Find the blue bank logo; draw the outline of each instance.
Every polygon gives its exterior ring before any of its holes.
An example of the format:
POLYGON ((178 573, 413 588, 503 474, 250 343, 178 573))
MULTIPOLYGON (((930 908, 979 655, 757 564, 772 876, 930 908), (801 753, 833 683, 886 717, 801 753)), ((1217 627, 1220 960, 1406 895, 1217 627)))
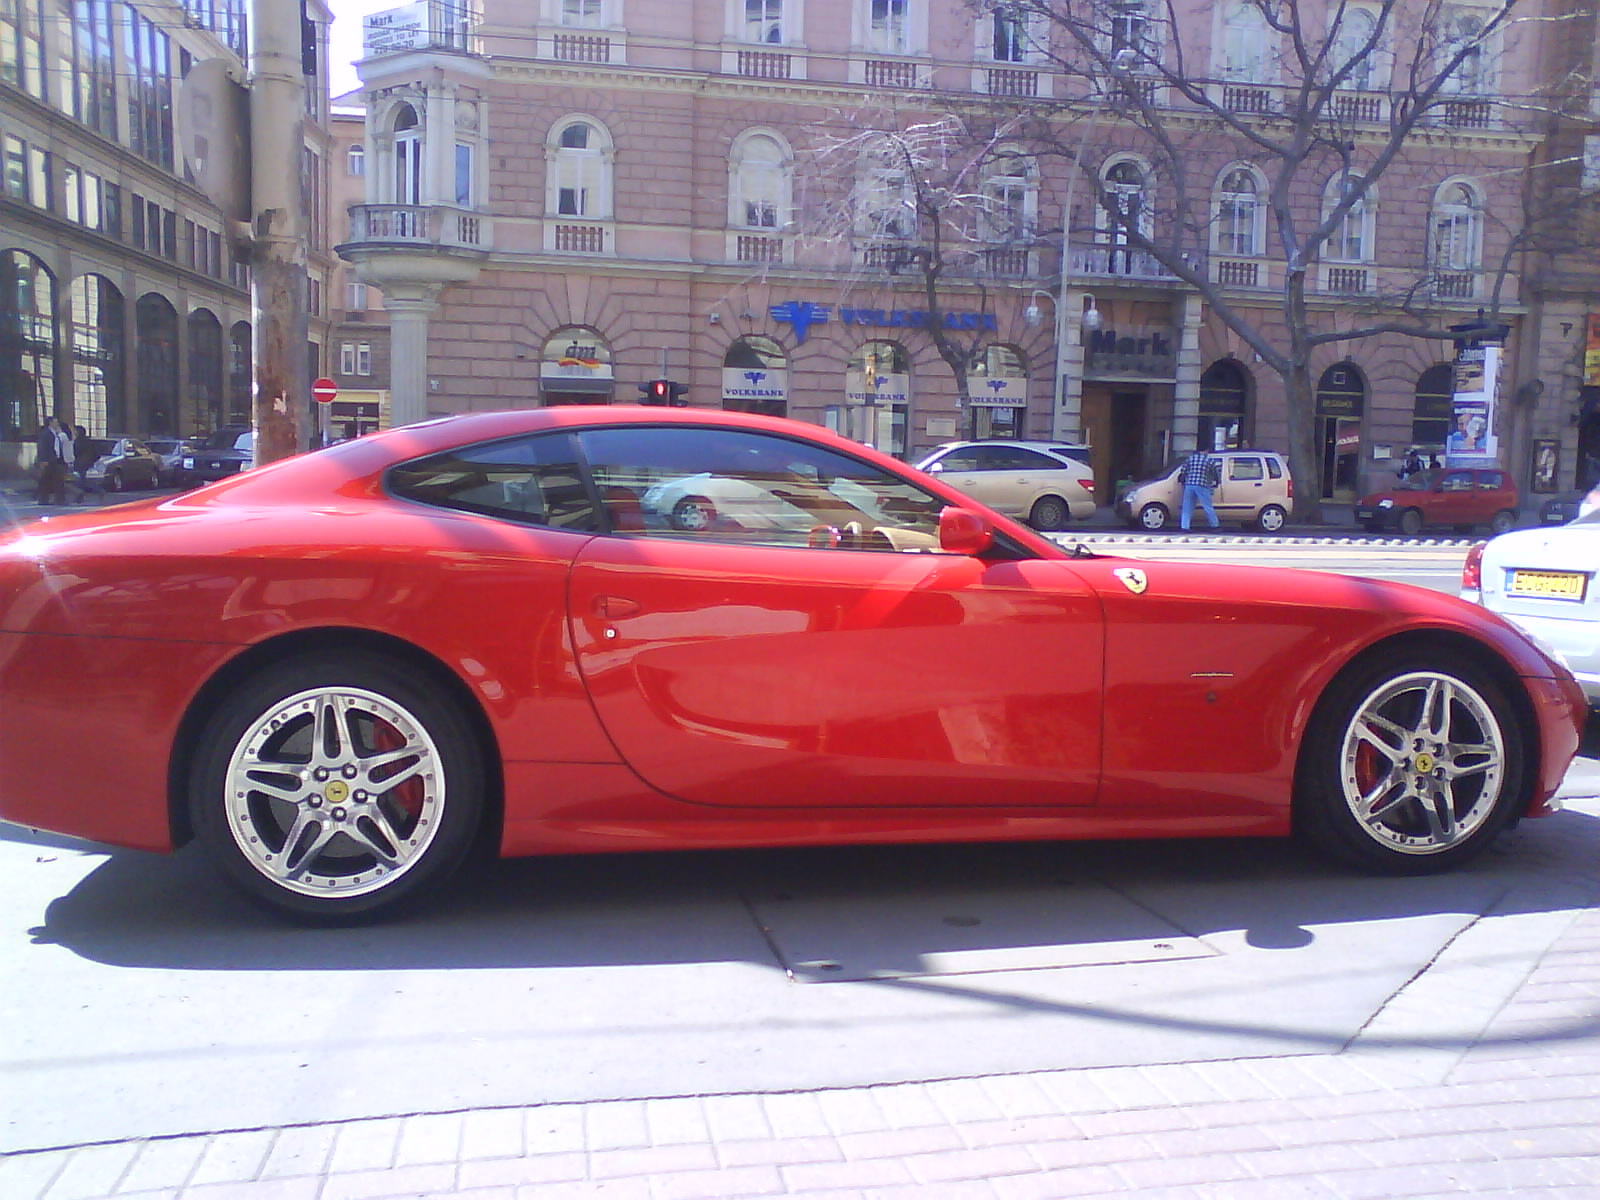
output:
POLYGON ((789 301, 785 303, 771 306, 768 312, 774 321, 790 324, 794 330, 797 344, 804 344, 811 326, 827 323, 830 318, 830 311, 827 307, 811 302, 789 301))

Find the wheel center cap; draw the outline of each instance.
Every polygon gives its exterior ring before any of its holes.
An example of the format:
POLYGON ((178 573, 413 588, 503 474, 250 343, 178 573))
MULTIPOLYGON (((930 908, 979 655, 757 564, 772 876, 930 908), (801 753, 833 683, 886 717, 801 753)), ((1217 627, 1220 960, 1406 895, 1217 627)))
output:
POLYGON ((1416 754, 1413 764, 1417 772, 1424 774, 1431 773, 1437 764, 1435 757, 1431 753, 1424 752, 1416 754))
POLYGON ((324 790, 325 797, 330 803, 339 804, 347 799, 350 791, 348 784, 340 780, 334 780, 328 782, 324 790))

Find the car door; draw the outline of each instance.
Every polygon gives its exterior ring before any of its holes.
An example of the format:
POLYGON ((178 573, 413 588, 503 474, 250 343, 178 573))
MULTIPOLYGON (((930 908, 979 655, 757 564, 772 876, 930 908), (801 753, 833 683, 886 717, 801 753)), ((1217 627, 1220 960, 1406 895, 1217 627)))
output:
POLYGON ((783 496, 760 526, 683 532, 662 521, 632 533, 597 537, 582 549, 572 570, 569 611, 577 664, 605 728, 624 759, 651 785, 688 802, 728 807, 1065 806, 1093 804, 1099 778, 1103 635, 1100 603, 1067 561, 992 561, 937 551, 937 518, 944 501, 907 481, 830 449, 763 433, 674 426, 584 431, 579 437, 599 491, 636 490, 659 474, 720 467, 732 442, 742 449, 776 441, 815 470, 814 493, 802 496, 791 482, 758 481, 783 496))
POLYGON ((1010 516, 1020 516, 1022 502, 1016 489, 1014 465, 1005 447, 998 445, 971 445, 953 451, 941 460, 939 475, 944 482, 985 505, 1010 516))
POLYGON ((1263 505, 1266 471, 1262 457, 1255 455, 1222 456, 1222 478, 1214 498, 1214 505, 1220 517, 1228 519, 1248 519, 1263 505))
POLYGON ((1433 491, 1423 497, 1428 502, 1423 511, 1428 524, 1443 525, 1472 524, 1476 519, 1473 514, 1475 505, 1475 480, 1473 471, 1465 469, 1447 470, 1437 482, 1433 491))

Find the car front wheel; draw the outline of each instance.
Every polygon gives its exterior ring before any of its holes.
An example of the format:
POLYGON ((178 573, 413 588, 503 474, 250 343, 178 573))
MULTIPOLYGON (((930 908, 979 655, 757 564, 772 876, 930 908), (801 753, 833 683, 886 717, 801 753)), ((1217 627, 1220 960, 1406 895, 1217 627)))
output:
POLYGON ((1277 533, 1283 529, 1287 520, 1287 514, 1283 508, 1277 505, 1267 505, 1261 509, 1256 518, 1256 524, 1259 530, 1266 533, 1277 533))
POLYGON ((1045 496, 1036 501, 1031 509, 1028 522, 1034 529, 1042 531, 1058 531, 1066 528, 1070 520, 1070 509, 1066 502, 1060 498, 1052 496, 1045 496))
POLYGON ((222 873, 259 903, 308 923, 347 923, 380 917, 436 889, 459 867, 474 843, 483 816, 485 784, 479 747, 459 706, 428 681, 386 657, 360 652, 290 658, 237 686, 206 725, 190 773, 188 799, 196 839, 222 873))
POLYGON ((1337 679, 1316 711, 1303 748, 1297 778, 1295 813, 1298 830, 1322 850, 1364 869, 1385 874, 1414 875, 1448 870, 1479 854, 1510 819, 1523 797, 1524 733, 1500 687, 1488 675, 1467 663, 1445 663, 1439 656, 1403 656, 1399 662, 1376 660, 1337 679))
POLYGON ((107 490, 111 492, 122 492, 125 488, 125 483, 123 475, 120 471, 109 471, 105 477, 105 482, 107 490))
POLYGON ((1158 503, 1150 503, 1140 509, 1137 518, 1139 526, 1145 530, 1156 531, 1163 529, 1170 523, 1171 515, 1165 506, 1158 503))
POLYGON ((672 524, 679 530, 693 532, 700 532, 710 528, 716 519, 716 508, 706 497, 692 496, 679 501, 672 510, 671 517, 672 524))
POLYGON ((1416 509, 1406 509, 1400 516, 1398 524, 1401 532, 1407 536, 1416 536, 1422 528, 1423 520, 1421 512, 1416 509))

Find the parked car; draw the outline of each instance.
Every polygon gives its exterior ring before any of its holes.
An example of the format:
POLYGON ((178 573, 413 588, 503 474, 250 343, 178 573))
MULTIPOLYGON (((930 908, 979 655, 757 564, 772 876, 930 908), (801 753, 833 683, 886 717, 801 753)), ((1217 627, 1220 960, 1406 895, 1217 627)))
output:
POLYGON ((1517 490, 1508 473, 1500 468, 1450 467, 1417 473, 1389 488, 1366 496, 1355 509, 1356 520, 1368 531, 1396 530, 1411 536, 1428 526, 1449 526, 1459 532, 1470 532, 1478 526, 1487 526, 1491 533, 1502 533, 1514 527, 1520 501, 1517 490))
POLYGON ((159 483, 160 460, 149 447, 137 439, 129 437, 89 438, 86 444, 96 457, 85 471, 85 480, 90 487, 96 487, 114 493, 137 489, 154 489, 159 483))
MULTIPOLYGON (((1243 449, 1209 452, 1220 464, 1220 482, 1213 492, 1213 504, 1220 521, 1241 522, 1268 533, 1279 532, 1286 523, 1293 500, 1293 482, 1286 459, 1273 451, 1243 449)), ((1154 531, 1174 526, 1179 516, 1183 489, 1180 477, 1185 460, 1179 460, 1153 479, 1135 483, 1124 490, 1115 505, 1118 516, 1133 527, 1154 531)))
POLYGON ((1084 520, 1095 513, 1094 478, 1088 464, 1088 447, 1064 443, 1005 441, 959 441, 938 446, 917 463, 918 469, 941 476, 942 481, 1005 515, 1024 520, 1035 529, 1050 531, 1065 529, 1072 520, 1084 520))
POLYGON ((1600 507, 1591 507, 1571 523, 1557 528, 1541 528, 1510 532, 1470 547, 1463 568, 1460 594, 1517 624, 1547 649, 1560 656, 1575 675, 1591 706, 1600 707, 1600 524, 1600 507))
POLYGON ((0 534, 0 819, 106 843, 164 852, 188 840, 254 899, 304 921, 352 921, 428 900, 479 846, 507 855, 850 843, 1149 836, 1301 836, 1364 870, 1406 875, 1445 870, 1473 858, 1516 818, 1544 815, 1579 742, 1585 700, 1570 673, 1509 623, 1459 598, 1391 582, 1274 568, 1135 559, 1066 548, 978 504, 940 479, 812 425, 740 413, 652 407, 561 406, 433 420, 296 456, 179 496, 49 518, 0 534), (773 453, 831 491, 841 481, 877 498, 876 526, 851 539, 789 517, 790 500, 767 488, 769 519, 730 530, 640 524, 631 498, 643 481, 722 473, 773 453))
POLYGON ((1545 526, 1556 526, 1565 524, 1593 509, 1600 508, 1600 485, 1588 490, 1577 489, 1545 501, 1540 510, 1540 525, 1545 526))
POLYGON ((218 480, 248 469, 254 464, 254 433, 249 427, 224 427, 211 434, 197 447, 181 456, 178 472, 178 483, 184 487, 218 480))
POLYGON ((181 468, 181 461, 184 456, 192 453, 198 448, 197 444, 184 439, 170 438, 146 438, 146 445, 159 459, 158 485, 173 485, 177 483, 181 468))

